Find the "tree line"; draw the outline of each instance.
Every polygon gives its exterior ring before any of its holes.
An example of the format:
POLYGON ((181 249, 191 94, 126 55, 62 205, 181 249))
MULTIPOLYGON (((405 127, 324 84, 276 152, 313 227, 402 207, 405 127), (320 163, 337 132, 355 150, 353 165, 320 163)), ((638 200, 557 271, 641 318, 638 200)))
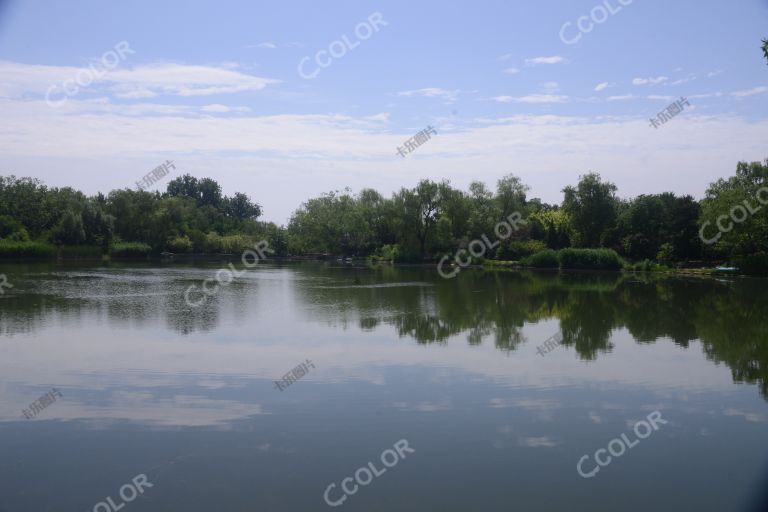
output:
POLYGON ((140 245, 148 253, 215 253, 243 251, 257 240, 266 240, 277 256, 372 256, 394 261, 420 261, 436 259, 493 232, 496 223, 517 211, 527 222, 485 258, 517 261, 546 249, 581 248, 609 248, 631 261, 649 260, 668 263, 705 260, 720 261, 768 252, 768 211, 757 202, 760 188, 768 185, 768 161, 737 164, 735 175, 710 184, 702 201, 672 193, 646 194, 627 199, 619 197, 617 187, 594 172, 581 176, 576 184, 565 186, 561 204, 550 204, 529 196, 529 189, 518 176, 508 175, 497 181, 493 190, 481 181, 472 182, 465 192, 444 181, 421 180, 414 188, 402 188, 387 198, 373 189, 333 191, 305 201, 296 210, 285 227, 259 220, 263 208, 242 192, 226 197, 217 181, 185 175, 171 180, 164 192, 121 189, 90 197, 70 187, 49 187, 35 178, 0 177, 0 247, 33 243, 95 247, 105 253, 122 244, 140 245), (736 205, 753 200, 749 217, 729 231, 721 233, 716 243, 703 243, 700 230, 708 221, 710 226, 736 205))

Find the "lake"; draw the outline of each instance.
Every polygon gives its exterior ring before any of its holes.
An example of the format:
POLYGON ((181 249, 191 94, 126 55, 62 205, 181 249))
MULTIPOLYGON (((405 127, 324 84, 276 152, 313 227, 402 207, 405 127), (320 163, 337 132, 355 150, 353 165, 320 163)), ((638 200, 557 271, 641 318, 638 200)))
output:
POLYGON ((0 299, 0 512, 89 511, 399 511, 759 511, 768 479, 768 280, 723 279, 608 273, 494 272, 468 268, 452 280, 441 279, 433 267, 370 267, 328 263, 261 264, 206 295, 195 293, 196 308, 185 301, 185 292, 213 277, 224 264, 4 264, 0 268, 10 284, 0 299))

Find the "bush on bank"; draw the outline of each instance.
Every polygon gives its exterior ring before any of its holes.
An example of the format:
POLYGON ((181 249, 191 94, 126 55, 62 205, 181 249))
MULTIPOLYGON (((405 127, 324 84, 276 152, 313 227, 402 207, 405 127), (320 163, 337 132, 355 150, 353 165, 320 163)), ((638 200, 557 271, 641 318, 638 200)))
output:
POLYGON ((0 258, 51 258, 56 256, 57 252, 56 247, 48 243, 33 241, 12 241, 4 240, 0 242, 0 258))
POLYGON ((618 254, 612 249, 579 249, 567 248, 559 251, 558 256, 561 268, 566 269, 614 270, 620 270, 622 266, 621 260, 618 254))
POLYGON ((134 258, 141 257, 146 257, 151 254, 152 250, 149 245, 141 242, 117 242, 112 245, 111 250, 111 255, 114 257, 134 258))
POLYGON ((548 249, 533 254, 522 261, 524 266, 536 268, 559 268, 560 264, 557 251, 548 249))

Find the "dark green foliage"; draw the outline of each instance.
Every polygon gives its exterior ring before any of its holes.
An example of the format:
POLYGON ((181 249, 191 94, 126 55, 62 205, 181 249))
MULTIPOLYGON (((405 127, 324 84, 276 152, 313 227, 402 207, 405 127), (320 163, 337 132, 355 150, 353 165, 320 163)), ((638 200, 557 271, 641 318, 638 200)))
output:
POLYGON ((114 244, 111 249, 111 253, 112 257, 121 258, 141 258, 149 256, 153 249, 147 244, 140 242, 119 242, 114 244))
POLYGON ((575 245, 583 247, 601 247, 604 243, 606 233, 614 226, 617 215, 618 201, 615 195, 617 188, 613 183, 602 182, 599 174, 591 173, 581 177, 576 187, 568 186, 563 189, 564 196, 563 209, 570 217, 573 229, 576 236, 575 245))
MULTIPOLYGON (((387 198, 373 189, 333 191, 307 200, 294 213, 286 227, 258 221, 262 208, 242 192, 226 198, 215 180, 184 175, 170 181, 166 193, 122 189, 89 197, 71 188, 49 188, 34 178, 0 177, 0 242, 51 242, 58 245, 98 247, 106 253, 144 256, 168 251, 176 253, 239 253, 265 239, 276 257, 295 255, 366 257, 413 263, 435 261, 445 254, 452 260, 457 251, 481 240, 487 248, 482 258, 515 261, 527 260, 533 265, 553 265, 552 252, 544 249, 561 250, 560 261, 567 268, 619 269, 621 265, 617 253, 631 261, 650 261, 639 268, 659 268, 656 262, 669 265, 692 260, 725 260, 768 251, 768 208, 757 209, 730 231, 718 236, 716 244, 704 246, 699 237, 699 227, 706 226, 706 236, 717 236, 716 219, 748 201, 754 208, 760 188, 768 186, 768 164, 739 162, 735 176, 712 183, 703 202, 669 193, 646 195, 626 200, 616 198, 617 187, 594 172, 581 177, 576 185, 565 187, 562 205, 551 205, 527 196, 528 188, 515 175, 504 176, 493 191, 481 182, 472 182, 466 192, 452 187, 448 181, 421 180, 414 188, 402 188, 387 198), (527 221, 508 233, 498 232, 499 224, 515 212, 527 221), (571 247, 612 249, 604 251, 573 251, 571 247), (141 244, 117 243, 126 240, 141 244)), ((13 254, 28 250, 21 245, 5 251, 13 254)))
POLYGON ((519 261, 538 252, 543 251, 547 247, 544 242, 537 240, 528 240, 524 241, 514 240, 509 241, 503 241, 498 248, 496 254, 497 259, 505 261, 519 261))
POLYGON ((71 246, 67 245, 58 246, 58 257, 64 259, 101 259, 103 255, 103 251, 101 247, 97 246, 75 245, 71 246))
POLYGON ((57 251, 55 246, 41 242, 24 242, 0 241, 0 258, 51 258, 56 256, 57 251))
POLYGON ((522 262, 524 266, 538 268, 558 268, 560 265, 557 251, 551 249, 547 249, 531 255, 523 260, 522 262))
POLYGON ((61 220, 52 231, 51 240, 57 244, 66 245, 78 245, 86 240, 86 234, 84 229, 82 216, 69 210, 64 212, 61 220))
POLYGON ((566 269, 614 270, 618 270, 622 268, 622 264, 618 254, 611 249, 579 249, 570 248, 562 249, 558 254, 561 268, 566 269))
POLYGON ((759 253, 751 255, 736 257, 732 260, 734 266, 738 268, 741 273, 749 275, 760 276, 768 276, 768 253, 759 253))
POLYGON ((17 220, 7 215, 0 215, 0 240, 7 239, 14 234, 19 232, 23 230, 26 231, 23 225, 17 220))

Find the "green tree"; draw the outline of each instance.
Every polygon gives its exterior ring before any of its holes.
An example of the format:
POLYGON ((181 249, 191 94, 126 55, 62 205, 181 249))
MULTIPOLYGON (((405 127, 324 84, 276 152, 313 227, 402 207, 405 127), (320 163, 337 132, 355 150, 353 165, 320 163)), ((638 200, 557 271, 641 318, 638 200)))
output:
POLYGON ((81 215, 73 212, 68 209, 64 214, 59 224, 54 228, 52 236, 54 241, 61 244, 76 245, 80 244, 86 240, 85 232, 81 215))
POLYGON ((614 227, 616 221, 618 201, 615 195, 617 188, 613 183, 601 181, 600 175, 596 173, 590 173, 581 177, 576 187, 568 186, 563 189, 564 197, 562 208, 570 218, 575 237, 575 241, 579 246, 590 247, 599 247, 603 245, 604 237, 610 229, 614 227))
POLYGON ((247 220, 256 220, 261 214, 261 208, 258 204, 251 202, 250 198, 245 194, 238 192, 231 198, 226 198, 225 203, 225 210, 229 216, 240 221, 247 220))
POLYGON ((509 174, 497 181, 496 201, 499 209, 500 219, 506 218, 511 214, 515 212, 519 212, 523 214, 527 204, 526 195, 529 189, 527 185, 523 184, 520 178, 511 174, 509 174))
POLYGON ((713 242, 707 250, 728 257, 739 255, 745 255, 768 251, 768 210, 760 204, 758 197, 765 197, 765 193, 758 196, 760 190, 768 185, 768 159, 764 164, 759 162, 738 162, 735 175, 727 179, 721 178, 710 185, 701 204, 702 210, 700 225, 702 238, 713 242), (732 221, 732 216, 745 219, 739 223, 732 221))

